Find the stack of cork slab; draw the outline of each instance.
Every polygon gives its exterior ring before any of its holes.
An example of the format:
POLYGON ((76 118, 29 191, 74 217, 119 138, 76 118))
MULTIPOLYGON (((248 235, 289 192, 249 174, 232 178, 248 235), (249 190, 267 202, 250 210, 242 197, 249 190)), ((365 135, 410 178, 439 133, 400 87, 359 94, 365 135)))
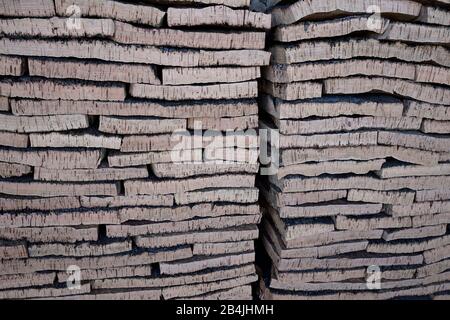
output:
POLYGON ((260 67, 269 64, 270 53, 265 51, 265 30, 271 27, 270 15, 249 11, 249 0, 156 0, 137 5, 123 2, 90 0, 0 0, 0 236, 0 299, 33 298, 106 299, 161 299, 194 298, 204 299, 251 298, 251 284, 256 282, 254 241, 258 236, 257 226, 261 217, 255 178, 258 171, 257 154, 254 148, 258 138, 254 128, 258 128, 257 80, 260 76, 260 67), (208 139, 201 139, 207 129, 212 135, 208 139), (227 139, 221 138, 225 131, 231 131, 227 139))
POLYGON ((262 99, 261 126, 280 130, 278 145, 272 142, 272 153, 279 151, 280 167, 277 173, 263 180, 262 191, 266 204, 262 230, 262 238, 266 252, 272 263, 261 283, 261 296, 266 299, 384 299, 414 297, 448 298, 450 290, 450 109, 450 9, 449 1, 403 1, 391 0, 365 1, 301 0, 297 1, 259 1, 259 6, 271 11, 273 22, 272 64, 263 73, 265 95, 262 99))

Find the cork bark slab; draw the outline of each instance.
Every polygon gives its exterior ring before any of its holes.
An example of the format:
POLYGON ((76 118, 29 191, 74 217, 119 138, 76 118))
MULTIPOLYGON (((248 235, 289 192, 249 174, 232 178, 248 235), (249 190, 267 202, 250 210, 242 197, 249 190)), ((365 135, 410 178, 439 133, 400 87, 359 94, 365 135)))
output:
MULTIPOLYGON (((83 279, 88 280, 96 280, 116 278, 129 277, 143 277, 150 276, 152 268, 151 265, 143 265, 141 266, 119 267, 110 267, 101 269, 97 269, 83 270, 83 279)), ((57 272, 57 279, 59 283, 63 283, 67 281, 69 275, 65 272, 57 272)), ((93 282, 92 285, 94 287, 96 282, 93 282)))
POLYGON ((370 59, 363 59, 359 60, 354 60, 334 61, 307 63, 288 65, 282 65, 276 64, 266 68, 264 75, 265 79, 278 83, 288 83, 292 82, 332 78, 342 77, 342 78, 354 75, 381 76, 385 77, 415 80, 416 69, 415 65, 406 63, 391 62, 387 61, 370 59))
POLYGON ((193 274, 174 276, 163 277, 159 278, 155 277, 151 277, 143 279, 131 279, 129 278, 109 279, 94 281, 92 285, 94 289, 100 290, 119 289, 123 289, 136 287, 143 288, 158 288, 186 285, 206 282, 210 282, 233 278, 237 276, 244 276, 255 272, 255 267, 250 265, 243 266, 235 267, 220 270, 214 269, 210 270, 210 271, 193 274))
POLYGON ((421 4, 413 1, 381 0, 376 1, 360 0, 355 0, 342 2, 333 0, 320 0, 316 1, 298 1, 289 6, 277 8, 272 11, 272 19, 273 25, 288 25, 305 18, 322 18, 334 15, 338 15, 343 13, 350 14, 355 13, 362 14, 366 14, 368 9, 372 5, 378 5, 381 14, 389 14, 401 17, 410 18, 418 17, 421 9, 421 4))
POLYGON ((257 224, 261 217, 257 215, 248 215, 246 216, 237 216, 199 219, 182 221, 177 223, 169 222, 135 225, 108 225, 106 230, 108 237, 124 237, 156 234, 173 233, 192 232, 209 229, 222 229, 247 225, 257 224))
MULTIPOLYGON (((135 136, 133 135, 129 136, 125 136, 122 141, 121 152, 137 152, 160 151, 169 151, 174 150, 175 146, 179 145, 181 143, 175 139, 169 134, 163 134, 161 135, 143 135, 135 136)), ((169 153, 169 162, 171 161, 172 153, 169 153)))
POLYGON ((27 258, 28 256, 27 248, 26 244, 22 243, 14 243, 12 242, 10 243, 2 241, 1 243, 0 241, 0 255, 1 259, 7 260, 8 259, 20 259, 27 258))
MULTIPOLYGON (((280 215, 275 209, 269 208, 270 222, 267 219, 265 222, 265 233, 270 236, 274 243, 277 243, 277 240, 280 239, 284 241, 295 239, 301 236, 308 236, 320 234, 334 231, 334 225, 328 222, 326 223, 319 223, 325 220, 315 220, 320 222, 315 223, 313 219, 307 219, 297 224, 293 223, 288 223, 289 220, 283 220, 280 215)), ((280 208, 285 209, 286 207, 280 208)))
MULTIPOLYGON (((382 99, 376 100, 367 98, 347 97, 326 97, 302 101, 288 102, 277 99, 273 99, 266 95, 263 97, 262 106, 266 112, 278 119, 301 119, 315 116, 320 117, 331 117, 342 116, 359 115, 379 117, 395 117, 400 118, 403 114, 403 105, 400 100, 390 99, 382 99)), ((417 116, 414 114, 405 114, 405 116, 417 116)))
POLYGON ((8 20, 0 19, 0 34, 11 37, 18 37, 31 38, 35 37, 48 38, 62 37, 81 38, 87 38, 100 37, 105 38, 113 36, 115 28, 113 20, 107 19, 93 19, 77 18, 72 22, 71 18, 65 18, 53 17, 49 19, 35 18, 9 19, 8 20))
POLYGON ((372 230, 366 231, 352 230, 350 231, 336 231, 321 233, 315 235, 299 236, 294 239, 287 240, 285 244, 287 248, 306 247, 325 245, 344 241, 365 240, 372 240, 381 239, 384 230, 372 230))
POLYGON ((323 41, 306 41, 296 45, 288 46, 274 46, 272 49, 272 60, 277 63, 288 64, 312 61, 339 59, 348 59, 358 57, 365 57, 386 59, 393 58, 409 62, 427 62, 431 60, 440 65, 450 67, 450 59, 448 50, 441 46, 425 45, 410 45, 398 42, 381 42, 374 39, 361 40, 357 39, 351 39, 347 40, 341 40, 333 42, 323 41))
POLYGON ((450 201, 434 201, 432 202, 425 202, 409 205, 387 205, 385 208, 386 213, 391 215, 395 217, 414 216, 427 215, 445 213, 450 211, 450 201))
POLYGON ((21 117, 3 114, 0 114, 0 130, 22 133, 37 132, 62 131, 67 131, 77 129, 89 128, 89 120, 87 116, 83 115, 67 115, 27 117, 21 117))
POLYGON ((9 101, 8 97, 6 97, 0 96, 0 111, 10 111, 10 108, 9 101))
POLYGON ((187 178, 182 180, 176 179, 162 181, 130 180, 125 182, 125 191, 126 195, 147 194, 151 191, 151 194, 172 194, 209 188, 223 188, 232 187, 236 188, 245 187, 253 187, 255 182, 255 177, 251 175, 227 174, 229 175, 218 175, 210 177, 187 178))
POLYGON ((450 257, 450 246, 446 245, 445 247, 439 248, 434 249, 424 252, 424 258, 426 263, 428 264, 432 263, 437 262, 450 257))
POLYGON ((280 167, 277 174, 278 180, 290 175, 301 175, 309 177, 318 176, 325 174, 344 174, 348 173, 361 174, 366 174, 370 172, 380 170, 385 161, 383 158, 378 160, 360 161, 334 161, 306 164, 300 164, 280 167))
POLYGON ((106 133, 119 134, 147 134, 170 133, 178 130, 182 130, 186 129, 186 120, 182 119, 144 119, 122 118, 117 118, 104 116, 100 116, 99 130, 106 133))
POLYGON ((338 37, 348 35, 355 32, 367 31, 368 32, 383 33, 389 25, 389 20, 380 17, 380 21, 381 23, 380 28, 370 28, 370 17, 364 16, 353 16, 351 17, 345 17, 332 20, 318 21, 312 21, 300 22, 292 25, 282 26, 275 29, 274 36, 274 40, 282 42, 292 42, 310 39, 338 37))
POLYGON ((407 217, 399 218, 393 218, 389 217, 385 218, 372 218, 360 219, 350 218, 342 216, 337 216, 335 219, 336 230, 371 230, 375 229, 398 228, 407 228, 412 227, 412 223, 411 218, 407 217))
POLYGON ((228 68, 164 68, 162 72, 162 79, 164 85, 201 84, 199 83, 229 83, 250 81, 260 77, 260 68, 255 67, 239 68, 228 68))
POLYGON ((258 127, 258 120, 259 120, 257 115, 248 116, 231 118, 221 118, 219 119, 210 117, 200 118, 192 118, 188 119, 187 127, 192 130, 200 128, 204 130, 222 131, 245 130, 250 129, 254 129, 258 127))
MULTIPOLYGON (((414 148, 419 149, 431 151, 437 151, 448 152, 450 149, 450 138, 435 136, 428 135, 414 132, 414 133, 391 132, 389 131, 380 131, 378 137, 378 143, 385 145, 391 145, 414 148)), ((423 129, 423 123, 422 126, 423 129)))
POLYGON ((1 291, 0 295, 0 299, 23 299, 30 298, 53 297, 70 296, 76 294, 89 293, 91 289, 89 284, 82 284, 79 290, 72 290, 68 288, 43 288, 35 289, 31 288, 23 289, 11 290, 1 291))
POLYGON ((121 2, 107 0, 98 2, 94 0, 55 0, 56 13, 60 16, 71 16, 74 12, 69 8, 72 6, 77 6, 80 13, 83 17, 90 16, 109 18, 121 21, 130 22, 152 26, 160 26, 162 23, 166 13, 154 7, 146 5, 145 6, 121 3, 121 2))
POLYGON ((90 134, 68 134, 51 132, 53 133, 39 134, 30 134, 30 143, 31 147, 36 147, 43 148, 47 147, 56 148, 96 148, 107 149, 120 150, 122 141, 120 137, 96 135, 90 134))
POLYGON ((416 228, 420 227, 429 226, 434 226, 444 224, 449 224, 450 218, 450 214, 448 213, 443 213, 445 214, 428 215, 416 216, 412 218, 412 226, 416 228))
MULTIPOLYGON (((448 134, 450 134, 450 121, 444 121, 428 120, 424 120, 422 124, 421 131, 427 133, 448 134)), ((449 149, 447 148, 446 152, 449 149)))
POLYGON ((216 100, 227 99, 238 99, 253 98, 257 97, 257 82, 241 82, 243 83, 222 84, 198 86, 161 86, 138 84, 132 84, 130 88, 130 94, 134 97, 153 99, 169 100, 173 100, 177 101, 182 100, 191 100, 212 99, 216 100))
MULTIPOLYGON (((363 281, 357 282, 348 281, 350 282, 340 282, 316 283, 300 283, 284 282, 273 279, 271 282, 271 288, 278 290, 284 290, 304 292, 312 293, 323 292, 337 292, 344 291, 361 292, 367 291, 367 282, 363 281)), ((422 285, 424 281, 421 279, 405 279, 407 280, 391 281, 384 281, 384 288, 389 290, 398 289, 408 290, 413 286, 418 286, 422 285)))
POLYGON ((33 299, 36 300, 72 300, 103 301, 113 301, 136 300, 148 301, 151 300, 160 300, 161 294, 161 290, 155 289, 157 290, 140 290, 120 292, 108 293, 97 293, 95 294, 91 293, 80 295, 65 296, 63 297, 51 298, 33 299))
POLYGON ((0 16, 17 17, 27 16, 44 17, 48 17, 55 16, 55 6, 53 0, 20 0, 12 2, 8 0, 2 0, 0 3, 0 16))
MULTIPOLYGON (((356 242, 349 242, 341 244, 336 244, 306 248, 286 249, 278 251, 279 248, 276 249, 277 253, 280 258, 321 258, 334 256, 348 253, 361 251, 365 251, 369 243, 368 241, 360 241, 356 242)), ((263 240, 265 242, 271 241, 264 237, 263 240)), ((272 279, 272 283, 277 280, 272 279)))
POLYGON ((89 181, 116 181, 141 178, 147 178, 149 175, 148 171, 146 167, 137 167, 133 168, 109 168, 87 169, 58 170, 42 168, 34 168, 34 180, 39 181, 62 181, 60 182, 69 181, 67 182, 74 181, 80 182, 88 180, 89 181))
POLYGON ((32 168, 31 167, 26 165, 16 164, 6 163, 0 162, 0 176, 1 178, 5 178, 18 177, 30 174, 32 172, 32 168))
POLYGON ((11 149, 0 149, 0 161, 12 163, 21 164, 38 167, 42 167, 52 169, 75 169, 77 168, 82 169, 97 168, 103 157, 103 153, 99 150, 85 150, 63 151, 48 150, 36 151, 30 150, 22 151, 11 149))
POLYGON ((220 290, 238 287, 256 282, 259 278, 255 275, 249 275, 249 276, 237 278, 229 280, 208 283, 179 287, 163 288, 162 292, 164 299, 168 299, 190 297, 194 297, 198 295, 202 295, 211 292, 219 291, 220 290))
MULTIPOLYGON (((429 24, 443 25, 447 26, 450 25, 449 19, 450 17, 450 12, 447 10, 437 7, 430 7, 432 6, 427 7, 423 6, 422 9, 421 13, 418 19, 416 20, 418 21, 429 24)), ((450 1, 446 0, 444 0, 443 3, 445 2, 450 5, 450 1)))
POLYGON ((101 195, 110 196, 114 196, 118 194, 118 185, 111 183, 86 183, 72 184, 52 183, 30 182, 23 182, 1 181, 0 184, 0 192, 5 194, 12 195, 35 196, 45 197, 62 196, 101 195))
POLYGON ((415 80, 419 82, 427 82, 441 84, 446 85, 450 85, 450 77, 448 68, 428 65, 416 65, 416 73, 415 80))
POLYGON ((422 121, 419 119, 411 117, 390 118, 384 117, 335 117, 333 118, 329 118, 317 120, 280 120, 276 122, 282 134, 309 134, 344 131, 352 131, 364 129, 386 129, 409 130, 416 130, 420 129, 422 121))
POLYGON ((106 63, 102 63, 87 61, 63 60, 30 58, 28 60, 29 75, 34 76, 38 76, 47 78, 70 79, 77 79, 97 81, 111 81, 129 83, 136 83, 159 84, 161 83, 156 74, 156 68, 150 65, 134 64, 106 63))
MULTIPOLYGON (((232 8, 249 7, 250 5, 250 0, 155 0, 152 2, 173 5, 187 5, 187 4, 191 5, 195 4, 212 5, 225 5, 232 8)), ((441 0, 444 1, 446 0, 441 0)))
MULTIPOLYGON (((229 242, 209 243, 201 243, 193 245, 193 255, 212 256, 217 255, 238 253, 243 252, 254 251, 255 246, 254 241, 250 240, 244 241, 229 242)), ((254 232, 258 233, 255 227, 254 232)), ((254 237, 258 237, 257 233, 254 237)))
POLYGON ((315 82, 301 82, 284 84, 274 83, 267 81, 263 82, 263 91, 268 94, 272 95, 274 97, 279 98, 285 100, 296 100, 313 98, 317 98, 322 96, 323 86, 321 83, 315 82))
POLYGON ((437 188, 434 190, 425 190, 417 191, 416 194, 416 201, 419 202, 429 201, 440 200, 450 200, 450 190, 448 190, 444 188, 437 188))
POLYGON ((402 242, 394 244, 370 244, 367 248, 367 252, 376 253, 390 253, 397 254, 410 253, 414 253, 426 251, 434 249, 448 245, 449 241, 449 238, 444 236, 440 238, 434 238, 430 240, 422 240, 410 242, 402 242))
POLYGON ((381 203, 385 204, 402 205, 410 205, 414 202, 415 194, 414 192, 402 191, 384 191, 363 190, 353 189, 348 191, 347 200, 353 202, 381 203))
POLYGON ((178 66, 185 67, 230 65, 241 66, 260 66, 269 65, 270 53, 260 50, 201 51, 197 50, 170 50, 148 46, 127 45, 123 45, 112 42, 97 40, 90 41, 86 40, 46 41, 48 40, 23 40, 3 38, 0 42, 0 54, 8 55, 57 57, 87 59, 96 59, 108 61, 131 63, 154 64, 164 66, 178 66))
POLYGON ((195 257, 185 261, 166 263, 160 263, 161 273, 169 275, 178 274, 185 274, 216 267, 232 266, 236 266, 245 264, 250 263, 254 261, 255 253, 246 253, 238 255, 233 255, 221 257, 203 258, 204 259, 195 257))
POLYGON ((421 101, 438 104, 450 105, 450 90, 444 87, 433 86, 426 84, 422 84, 400 79, 394 79, 378 77, 367 78, 361 77, 350 77, 346 78, 338 78, 325 80, 324 85, 324 89, 327 94, 348 94, 365 93, 375 91, 380 91, 392 94, 396 94, 412 98, 421 101))
POLYGON ((297 205, 318 203, 341 199, 345 199, 347 196, 347 190, 327 191, 316 192, 294 193, 286 193, 278 192, 272 189, 268 190, 262 188, 261 193, 264 194, 265 199, 271 203, 272 207, 296 206, 297 205))
POLYGON ((4 213, 1 218, 5 226, 14 227, 29 227, 62 226, 88 226, 104 224, 119 224, 127 220, 120 217, 119 210, 106 209, 108 210, 96 209, 90 210, 69 210, 65 211, 35 212, 25 214, 21 213, 4 213))
POLYGON ((151 195, 147 196, 129 196, 107 197, 80 197, 80 202, 82 206, 86 208, 101 207, 107 207, 109 208, 120 207, 149 206, 154 207, 171 207, 174 202, 174 197, 171 195, 154 196, 151 195))
POLYGON ((110 167, 127 167, 145 165, 149 164, 168 163, 172 161, 172 151, 165 151, 163 152, 127 153, 110 153, 108 157, 108 163, 110 167))
POLYGON ((56 273, 32 273, 30 274, 26 274, 10 275, 0 276, 0 287, 2 290, 7 289, 13 289, 29 287, 35 287, 40 286, 49 285, 53 284, 56 277, 56 273))
POLYGON ((347 280, 354 279, 359 279, 364 278, 366 270, 363 268, 358 268, 354 270, 341 270, 319 271, 308 271, 295 273, 291 272, 277 272, 276 279, 281 282, 288 283, 288 282, 295 283, 308 283, 313 282, 317 283, 330 282, 334 282, 347 280))
POLYGON ((450 175, 450 164, 444 163, 443 164, 439 164, 435 166, 420 166, 410 165, 396 166, 383 168, 377 172, 377 175, 382 178, 408 177, 409 176, 433 176, 450 175))
POLYGON ((439 120, 450 120, 450 109, 448 106, 432 104, 415 101, 409 100, 405 100, 405 116, 409 116, 413 117, 434 119, 439 120))
POLYGON ((290 206, 279 208, 278 212, 281 218, 317 217, 336 216, 340 215, 361 216, 366 216, 379 214, 382 210, 382 204, 335 204, 331 205, 314 205, 300 206, 290 207, 290 206))
POLYGON ((352 177, 340 178, 332 178, 326 177, 302 179, 298 179, 298 177, 286 178, 280 182, 270 178, 272 182, 280 188, 284 192, 300 192, 326 190, 335 190, 350 189, 357 185, 359 189, 366 190, 385 191, 406 189, 417 190, 425 190, 438 189, 450 181, 450 177, 446 176, 430 177, 410 177, 386 179, 382 180, 366 176, 350 176, 352 177))
POLYGON ((313 161, 318 162, 325 161, 348 160, 366 161, 370 160, 387 158, 391 157, 401 161, 427 166, 437 165, 439 159, 438 154, 432 152, 400 147, 380 146, 362 146, 358 147, 336 147, 321 149, 289 149, 281 151, 281 161, 284 166, 308 162, 313 161))
POLYGON ((414 297, 422 297, 431 295, 448 290, 449 285, 445 283, 439 283, 430 285, 396 290, 390 290, 382 293, 366 292, 357 293, 355 292, 341 292, 333 294, 321 292, 317 295, 304 294, 300 294, 284 291, 270 291, 269 289, 265 289, 263 298, 271 300, 385 300, 397 298, 414 297))
POLYGON ((149 102, 151 101, 139 102, 134 101, 116 102, 88 101, 79 101, 55 100, 45 101, 21 99, 11 101, 13 114, 18 115, 46 115, 69 114, 78 114, 116 116, 151 116, 165 118, 177 118, 182 119, 196 117, 234 117, 257 114, 258 112, 258 106, 255 100, 225 101, 216 101, 212 102, 204 101, 191 101, 187 103, 149 102))
POLYGON ((245 28, 262 29, 270 29, 271 25, 271 19, 270 15, 244 10, 237 10, 224 6, 209 6, 204 8, 169 8, 167 11, 167 22, 169 27, 175 27, 186 26, 190 27, 197 26, 213 25, 245 28))
POLYGON ((223 49, 227 50, 236 49, 264 49, 265 45, 265 32, 260 32, 248 31, 208 32, 192 31, 169 29, 155 29, 141 28, 128 24, 115 21, 115 31, 113 40, 119 43, 126 44, 136 44, 154 46, 165 46, 182 48, 223 49))
POLYGON ((377 144, 378 132, 374 131, 369 131, 365 132, 336 133, 324 134, 302 135, 280 135, 279 149, 302 148, 314 148, 337 147, 346 147, 369 146, 377 144))
POLYGON ((414 228, 398 230, 391 231, 387 230, 383 232, 383 239, 386 241, 390 241, 410 239, 417 239, 434 237, 443 236, 446 232, 446 225, 441 225, 439 226, 433 226, 418 228, 414 228))
POLYGON ((237 287, 225 290, 220 290, 213 293, 209 293, 198 296, 192 297, 184 297, 179 300, 210 301, 235 300, 240 300, 249 301, 253 299, 252 294, 252 285, 245 285, 243 286, 237 287))
POLYGON ((386 31, 377 38, 385 40, 399 41, 421 43, 446 44, 450 43, 450 34, 448 31, 448 27, 440 26, 434 26, 417 24, 409 23, 391 22, 388 27, 386 31))
MULTIPOLYGON (((122 208, 118 210, 119 217, 121 221, 139 221, 162 222, 177 222, 182 221, 186 224, 188 220, 198 218, 220 217, 240 215, 259 215, 260 213, 258 205, 220 204, 203 203, 201 204, 195 204, 191 206, 161 207, 154 208, 144 207, 122 208)), ((156 226, 148 226, 144 225, 134 229, 132 225, 131 228, 127 227, 122 230, 145 230, 149 228, 153 228, 156 226)), ((163 224, 163 226, 169 226, 169 224, 163 224)), ((251 218, 258 220, 258 217, 251 218)))
POLYGON ((0 131, 0 145, 3 146, 19 148, 27 148, 29 144, 29 139, 28 135, 24 134, 21 134, 17 133, 0 131))
POLYGON ((0 94, 4 96, 15 97, 41 99, 56 100, 62 99, 69 100, 92 100, 115 101, 123 101, 126 95, 125 86, 116 84, 101 85, 82 83, 69 83, 56 80, 46 80, 31 78, 33 79, 11 80, 4 80, 0 81, 0 94))
MULTIPOLYGON (((98 228, 82 228, 80 229, 68 227, 50 227, 28 228, 7 228, 1 228, 2 236, 4 239, 11 240, 26 240, 32 242, 63 242, 74 243, 80 241, 98 241, 98 228)), ((12 262, 19 262, 26 263, 27 260, 12 260, 12 262)), ((22 273, 13 271, 7 273, 0 272, 2 274, 11 274, 22 273)), ((42 271, 49 270, 44 268, 42 271)))
POLYGON ((194 203, 213 202, 238 203, 257 203, 259 194, 258 189, 254 188, 246 188, 244 189, 217 189, 213 191, 188 192, 180 193, 175 195, 175 202, 180 205, 190 204, 194 203))
POLYGON ((230 163, 216 164, 188 164, 166 163, 159 164, 152 164, 152 171, 157 177, 162 178, 185 178, 194 176, 199 175, 211 175, 229 173, 252 173, 256 174, 258 172, 259 166, 258 164, 234 164, 230 163))
POLYGON ((20 211, 33 210, 46 211, 62 209, 75 209, 81 207, 80 201, 78 197, 65 197, 43 198, 22 198, 0 197, 0 211, 20 211))
POLYGON ((282 271, 295 270, 305 270, 319 268, 325 266, 328 268, 347 269, 371 265, 386 266, 404 266, 421 264, 423 261, 423 255, 414 255, 412 256, 401 256, 374 258, 365 258, 343 259, 335 258, 317 259, 313 258, 297 259, 291 259, 281 260, 278 269, 282 271))
POLYGON ((20 76, 24 74, 25 72, 25 60, 21 58, 17 57, 4 56, 0 56, 0 75, 3 76, 20 76))
POLYGON ((132 247, 131 241, 125 241, 121 242, 114 242, 106 244, 98 244, 82 243, 77 245, 69 244, 34 244, 29 246, 28 250, 30 257, 64 256, 75 257, 101 256, 110 255, 131 251, 132 247))
POLYGON ((2 267, 0 273, 3 274, 30 273, 38 271, 52 270, 59 271, 66 271, 67 266, 76 265, 82 269, 95 269, 108 267, 112 265, 117 267, 126 266, 133 266, 145 264, 150 264, 158 262, 185 259, 192 256, 191 248, 181 247, 168 251, 160 251, 148 252, 137 254, 130 254, 109 256, 97 257, 69 258, 48 258, 44 259, 38 258, 34 258, 26 260, 18 260, 4 261, 0 262, 2 267))
POLYGON ((241 229, 220 230, 196 232, 171 235, 161 235, 149 237, 145 236, 140 236, 135 238, 136 245, 139 247, 148 248, 153 248, 172 247, 180 245, 192 244, 224 242, 233 242, 247 240, 255 240, 258 236, 258 231, 256 227, 241 229))

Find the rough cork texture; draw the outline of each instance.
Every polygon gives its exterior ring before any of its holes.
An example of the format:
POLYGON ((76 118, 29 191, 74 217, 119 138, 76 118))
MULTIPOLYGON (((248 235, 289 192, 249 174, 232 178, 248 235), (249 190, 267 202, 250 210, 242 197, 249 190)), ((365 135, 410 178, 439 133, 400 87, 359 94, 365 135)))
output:
POLYGON ((321 299, 448 299, 450 290, 450 83, 450 2, 446 0, 148 0, 137 3, 109 0, 0 0, 0 299, 128 300, 321 299), (81 270, 81 289, 70 290, 70 265, 81 270), (370 290, 371 266, 380 267, 381 290, 370 290))
POLYGON ((151 6, 146 5, 144 6, 128 4, 115 1, 110 1, 108 0, 99 2, 94 0, 55 0, 56 13, 61 16, 70 16, 74 13, 70 9, 71 6, 77 6, 80 10, 82 16, 90 16, 108 18, 114 19, 120 21, 130 22, 152 26, 161 26, 163 18, 165 17, 165 12, 151 6))
POLYGON ((281 299, 295 300, 420 299, 448 299, 449 281, 449 256, 450 146, 450 96, 449 1, 325 0, 255 0, 252 4, 255 9, 272 15, 271 65, 263 69, 264 80, 260 97, 260 128, 272 131, 266 139, 272 162, 263 157, 263 163, 271 167, 271 173, 258 179, 263 215, 260 238, 267 258, 262 260, 258 295, 262 300, 281 299), (367 281, 374 278, 373 267, 378 267, 381 289, 371 289, 367 281))
MULTIPOLYGON (((137 3, 109 0, 8 0, 0 1, 0 299, 74 300, 252 299, 252 287, 257 280, 255 242, 259 235, 258 225, 262 217, 256 180, 260 167, 258 160, 259 127, 258 83, 263 67, 269 65, 271 54, 266 49, 266 37, 271 25, 271 15, 250 10, 250 0, 148 0, 137 3), (80 268, 81 286, 77 291, 69 286, 80 268), (172 262, 177 271, 164 265, 172 262), (199 142, 199 132, 205 133, 199 142)), ((435 79, 442 80, 441 73, 437 72, 435 79)))
POLYGON ((156 29, 141 28, 128 24, 119 22, 115 22, 115 26, 114 41, 124 44, 137 44, 153 46, 163 46, 193 48, 218 49, 264 49, 265 41, 265 32, 242 32, 238 31, 214 32, 206 32, 172 29, 156 29))
POLYGON ((270 29, 271 25, 270 15, 269 15, 241 10, 234 10, 224 6, 212 6, 202 9, 191 8, 185 9, 168 8, 167 15, 168 25, 171 27, 189 26, 222 25, 233 27, 243 27, 261 29, 270 29))

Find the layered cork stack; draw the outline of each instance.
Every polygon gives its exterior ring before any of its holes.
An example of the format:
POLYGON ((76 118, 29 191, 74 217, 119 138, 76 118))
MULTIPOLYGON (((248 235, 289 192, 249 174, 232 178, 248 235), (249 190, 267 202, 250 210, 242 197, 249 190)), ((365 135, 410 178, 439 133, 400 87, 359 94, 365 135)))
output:
POLYGON ((260 294, 263 299, 384 299, 414 297, 448 298, 450 290, 450 137, 450 10, 449 1, 359 0, 344 1, 326 0, 258 1, 254 7, 271 12, 273 23, 272 64, 263 72, 265 94, 262 98, 261 127, 278 129, 280 134, 279 144, 272 143, 272 153, 279 151, 281 165, 276 174, 263 179, 261 191, 265 199, 262 238, 267 255, 272 262, 261 281, 260 294))
POLYGON ((203 299, 252 298, 251 285, 256 281, 254 241, 258 236, 257 226, 261 217, 255 178, 259 168, 255 146, 259 136, 252 129, 258 128, 257 84, 261 66, 269 65, 270 53, 265 51, 265 30, 270 28, 270 15, 249 11, 249 0, 151 0, 139 5, 125 2, 88 0, 0 0, 0 277, 0 299, 60 298, 77 299, 169 299, 186 298, 203 299), (231 134, 221 140, 201 139, 207 129, 216 139, 231 129, 231 134))

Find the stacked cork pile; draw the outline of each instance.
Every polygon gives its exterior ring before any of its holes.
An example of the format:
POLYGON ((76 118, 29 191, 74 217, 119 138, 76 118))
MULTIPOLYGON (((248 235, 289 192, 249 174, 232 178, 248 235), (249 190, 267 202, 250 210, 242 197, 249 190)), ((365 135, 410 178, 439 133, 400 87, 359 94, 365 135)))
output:
POLYGON ((265 51, 265 30, 270 28, 270 16, 249 11, 249 0, 150 0, 138 5, 124 2, 89 0, 0 0, 0 262, 0 298, 139 299, 161 299, 194 298, 204 299, 251 298, 251 284, 256 281, 254 241, 258 236, 257 226, 261 217, 255 180, 259 168, 255 146, 259 137, 253 129, 258 127, 257 84, 261 66, 269 65, 270 53, 265 51), (226 130, 233 130, 226 138, 221 138, 226 130), (201 139, 209 129, 209 139, 201 139))
POLYGON ((450 287, 450 112, 450 2, 446 0, 435 1, 361 0, 343 1, 323 0, 301 1, 259 1, 259 8, 276 3, 270 10, 273 21, 272 63, 263 74, 265 79, 261 118, 262 128, 277 128, 280 134, 279 144, 272 143, 272 155, 278 149, 281 163, 278 172, 263 181, 261 190, 266 201, 262 237, 266 251, 272 263, 261 283, 261 296, 266 299, 347 299, 358 298, 381 299, 416 297, 449 298, 450 287))

